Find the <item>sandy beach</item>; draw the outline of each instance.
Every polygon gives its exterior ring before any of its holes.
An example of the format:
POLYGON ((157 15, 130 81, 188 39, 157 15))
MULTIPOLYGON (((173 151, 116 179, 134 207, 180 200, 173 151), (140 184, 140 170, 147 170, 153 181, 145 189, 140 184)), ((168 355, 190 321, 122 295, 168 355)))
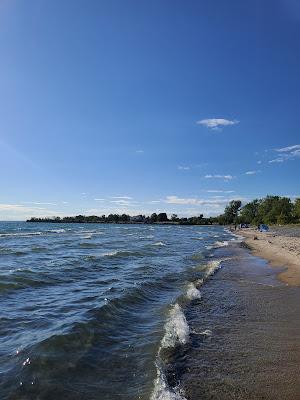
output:
POLYGON ((284 268, 284 270, 278 274, 279 279, 283 282, 291 286, 300 286, 300 227, 289 228, 287 227, 273 228, 269 233, 261 233, 254 229, 244 229, 237 232, 245 237, 245 242, 250 248, 254 254, 268 260, 272 266, 284 268))

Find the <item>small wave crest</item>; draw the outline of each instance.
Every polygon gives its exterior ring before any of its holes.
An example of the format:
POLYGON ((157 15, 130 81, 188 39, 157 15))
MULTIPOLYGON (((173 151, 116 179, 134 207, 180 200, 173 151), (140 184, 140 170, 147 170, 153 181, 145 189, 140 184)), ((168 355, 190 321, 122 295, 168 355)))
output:
POLYGON ((215 260, 208 263, 205 272, 205 277, 207 278, 212 275, 219 269, 221 268, 221 264, 222 260, 215 260))
POLYGON ((207 250, 215 249, 218 248, 225 247, 229 245, 229 242, 227 241, 216 241, 213 245, 209 245, 205 246, 207 250))
POLYGON ((64 233, 67 231, 64 229, 51 229, 46 232, 57 233, 64 233))
POLYGON ((153 243, 153 246, 165 246, 167 245, 163 242, 159 241, 160 242, 153 243))
POLYGON ((180 393, 179 389, 178 388, 170 389, 167 383, 166 382, 166 378, 161 368, 157 367, 157 377, 154 382, 154 387, 150 400, 187 400, 180 393))
POLYGON ((0 233, 0 237, 27 237, 39 235, 42 235, 42 232, 38 231, 39 232, 32 232, 16 233, 0 233))
POLYGON ((172 308, 165 326, 165 334, 161 342, 161 347, 163 348, 174 347, 178 344, 186 344, 189 339, 189 327, 187 323, 186 319, 182 310, 177 302, 172 308))
POLYGON ((201 294, 199 290, 197 288, 194 283, 190 283, 187 288, 187 294, 186 294, 188 299, 193 300, 197 299, 201 299, 201 294))

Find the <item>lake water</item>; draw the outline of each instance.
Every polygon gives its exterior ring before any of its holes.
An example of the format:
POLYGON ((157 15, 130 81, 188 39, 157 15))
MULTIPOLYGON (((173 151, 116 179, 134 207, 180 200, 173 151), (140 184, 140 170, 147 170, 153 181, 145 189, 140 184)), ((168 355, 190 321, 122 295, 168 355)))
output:
MULTIPOLYGON (((240 300, 254 295, 262 287, 278 289, 279 284, 265 265, 258 264, 253 270, 251 277, 247 277, 247 268, 240 268, 238 263, 245 255, 245 249, 234 250, 234 243, 239 239, 221 227, 186 226, 74 224, 14 223, 1 222, 0 227, 0 284, 1 306, 0 339, 0 399, 29 400, 60 399, 69 400, 116 399, 175 400, 187 398, 201 398, 226 398, 226 388, 221 381, 211 386, 211 381, 200 384, 195 377, 205 374, 216 379, 213 371, 207 372, 208 364, 215 365, 216 350, 224 351, 224 347, 214 344, 215 326, 236 328, 245 322, 244 316, 250 306, 241 309, 240 300), (234 283, 244 281, 244 296, 234 283), (221 397, 210 397, 217 386, 221 397), (204 357, 199 358, 200 349, 204 357)), ((239 354, 235 360, 238 371, 245 359, 239 354)), ((240 329, 236 341, 246 337, 240 329)), ((227 364, 219 360, 218 369, 227 364)), ((247 395, 233 398, 252 398, 247 395)), ((222 337, 222 329, 216 337, 222 337)))

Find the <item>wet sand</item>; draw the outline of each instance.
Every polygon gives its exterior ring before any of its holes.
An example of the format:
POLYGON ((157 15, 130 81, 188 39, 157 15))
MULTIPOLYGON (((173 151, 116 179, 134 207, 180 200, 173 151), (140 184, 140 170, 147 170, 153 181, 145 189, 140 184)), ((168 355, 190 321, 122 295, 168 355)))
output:
POLYGON ((202 288, 202 299, 193 303, 185 310, 191 333, 191 341, 184 354, 177 353, 178 378, 184 391, 184 397, 189 400, 229 400, 233 399, 244 400, 295 400, 299 398, 300 388, 300 380, 298 371, 300 360, 300 289, 282 284, 276 277, 276 271, 268 266, 267 262, 250 254, 248 250, 237 246, 234 250, 230 248, 217 250, 217 256, 232 257, 224 262, 222 269, 202 288))
POLYGON ((268 260, 272 266, 283 267, 284 271, 280 272, 278 276, 281 281, 291 286, 300 286, 300 227, 284 227, 275 229, 267 233, 261 233, 253 229, 248 229, 237 232, 245 237, 245 242, 253 252, 253 254, 268 260))

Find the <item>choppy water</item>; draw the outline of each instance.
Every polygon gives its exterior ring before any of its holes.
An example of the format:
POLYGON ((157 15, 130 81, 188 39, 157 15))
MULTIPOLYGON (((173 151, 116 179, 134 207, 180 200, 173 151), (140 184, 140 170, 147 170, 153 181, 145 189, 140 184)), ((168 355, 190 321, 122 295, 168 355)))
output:
POLYGON ((164 353, 178 344, 189 341, 189 329, 182 308, 187 302, 200 299, 201 295, 199 289, 220 266, 220 261, 207 258, 215 247, 226 245, 232 236, 221 227, 200 227, 124 225, 0 223, 0 285, 1 307, 0 344, 0 374, 2 399, 150 399, 160 399, 175 395, 176 389, 168 387, 164 374, 164 353))
POLYGON ((118 400, 134 400, 263 399, 285 398, 294 400, 298 389, 297 367, 299 359, 299 347, 295 347, 299 325, 299 289, 290 290, 276 281, 274 272, 266 264, 235 244, 240 239, 221 227, 75 224, 0 223, 0 293, 1 299, 0 340, 0 399, 7 400, 118 400))

